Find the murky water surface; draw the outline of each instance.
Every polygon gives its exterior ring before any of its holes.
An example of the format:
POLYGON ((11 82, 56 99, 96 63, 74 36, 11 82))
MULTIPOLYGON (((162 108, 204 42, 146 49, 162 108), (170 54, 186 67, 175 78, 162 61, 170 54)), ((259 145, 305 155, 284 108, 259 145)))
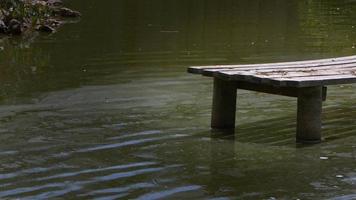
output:
POLYGON ((152 0, 148 1, 130 0, 74 0, 67 3, 83 13, 83 19, 78 23, 64 25, 56 34, 1 41, 0 62, 0 199, 132 199, 334 199, 341 200, 356 199, 356 86, 349 85, 330 87, 328 99, 324 104, 323 129, 325 140, 323 144, 311 146, 295 146, 296 99, 242 91, 238 91, 237 129, 235 137, 211 134, 209 129, 212 89, 212 81, 208 78, 186 74, 186 66, 216 64, 270 62, 352 55, 356 53, 356 1, 350 0, 335 1, 283 0, 226 0, 222 1, 202 0, 152 0))

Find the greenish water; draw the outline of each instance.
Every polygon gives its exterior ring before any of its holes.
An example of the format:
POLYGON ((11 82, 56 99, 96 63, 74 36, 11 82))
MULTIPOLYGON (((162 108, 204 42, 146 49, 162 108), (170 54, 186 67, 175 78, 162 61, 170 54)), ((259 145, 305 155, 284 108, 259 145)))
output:
POLYGON ((337 1, 285 0, 226 0, 220 1, 204 0, 152 0, 148 1, 130 0, 77 0, 67 2, 69 6, 80 10, 83 16, 80 22, 65 25, 54 35, 1 40, 0 66, 0 199, 226 199, 326 199, 347 200, 356 198, 356 87, 351 85, 329 87, 328 100, 324 103, 323 124, 324 144, 305 146, 295 144, 296 99, 243 91, 238 91, 237 129, 234 137, 211 134, 209 129, 212 89, 212 81, 208 78, 186 74, 186 67, 193 65, 252 63, 295 60, 352 55, 356 53, 356 1, 348 0, 337 1))

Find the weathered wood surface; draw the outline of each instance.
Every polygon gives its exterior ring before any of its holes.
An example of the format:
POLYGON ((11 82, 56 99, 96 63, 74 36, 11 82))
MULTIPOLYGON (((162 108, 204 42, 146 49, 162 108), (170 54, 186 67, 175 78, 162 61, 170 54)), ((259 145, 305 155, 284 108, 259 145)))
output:
MULTIPOLYGON (((235 83, 235 88, 238 89, 246 90, 271 94, 286 96, 291 97, 299 97, 300 90, 301 91, 305 89, 303 88, 289 87, 280 87, 269 85, 264 85, 240 81, 236 81, 232 82, 235 83)), ((322 100, 324 101, 326 100, 327 92, 327 87, 322 87, 322 100)))
POLYGON ((306 87, 353 83, 356 83, 356 56, 351 56, 347 57, 335 58, 328 59, 304 61, 262 64, 242 65, 209 66, 192 67, 188 68, 188 72, 218 78, 229 81, 239 81, 265 85, 269 85, 281 87, 306 87))

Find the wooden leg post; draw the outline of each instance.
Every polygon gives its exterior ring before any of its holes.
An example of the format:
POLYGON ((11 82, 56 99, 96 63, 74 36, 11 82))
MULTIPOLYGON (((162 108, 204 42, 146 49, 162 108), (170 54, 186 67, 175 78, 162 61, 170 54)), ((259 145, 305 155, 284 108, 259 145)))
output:
POLYGON ((321 124, 322 102, 322 87, 319 86, 315 87, 301 88, 298 93, 298 99, 297 122, 297 134, 296 136, 297 142, 304 143, 317 143, 321 142, 321 124))
POLYGON ((226 130, 233 130, 235 127, 236 102, 236 86, 235 82, 229 81, 225 81, 214 77, 214 89, 213 100, 212 115, 211 126, 213 129, 226 130))

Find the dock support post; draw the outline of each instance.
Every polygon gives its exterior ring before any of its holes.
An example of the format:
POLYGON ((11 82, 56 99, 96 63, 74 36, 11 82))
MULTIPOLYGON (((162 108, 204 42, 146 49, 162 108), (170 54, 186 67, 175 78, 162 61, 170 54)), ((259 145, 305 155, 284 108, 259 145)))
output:
POLYGON ((231 81, 227 81, 216 78, 214 78, 214 88, 212 112, 211 125, 212 129, 225 130, 234 130, 235 126, 236 105, 236 101, 237 91, 235 82, 231 81))
POLYGON ((319 86, 314 87, 300 88, 298 92, 298 98, 297 121, 297 134, 296 136, 297 142, 304 143, 321 143, 321 124, 322 102, 322 88, 323 87, 319 86))

